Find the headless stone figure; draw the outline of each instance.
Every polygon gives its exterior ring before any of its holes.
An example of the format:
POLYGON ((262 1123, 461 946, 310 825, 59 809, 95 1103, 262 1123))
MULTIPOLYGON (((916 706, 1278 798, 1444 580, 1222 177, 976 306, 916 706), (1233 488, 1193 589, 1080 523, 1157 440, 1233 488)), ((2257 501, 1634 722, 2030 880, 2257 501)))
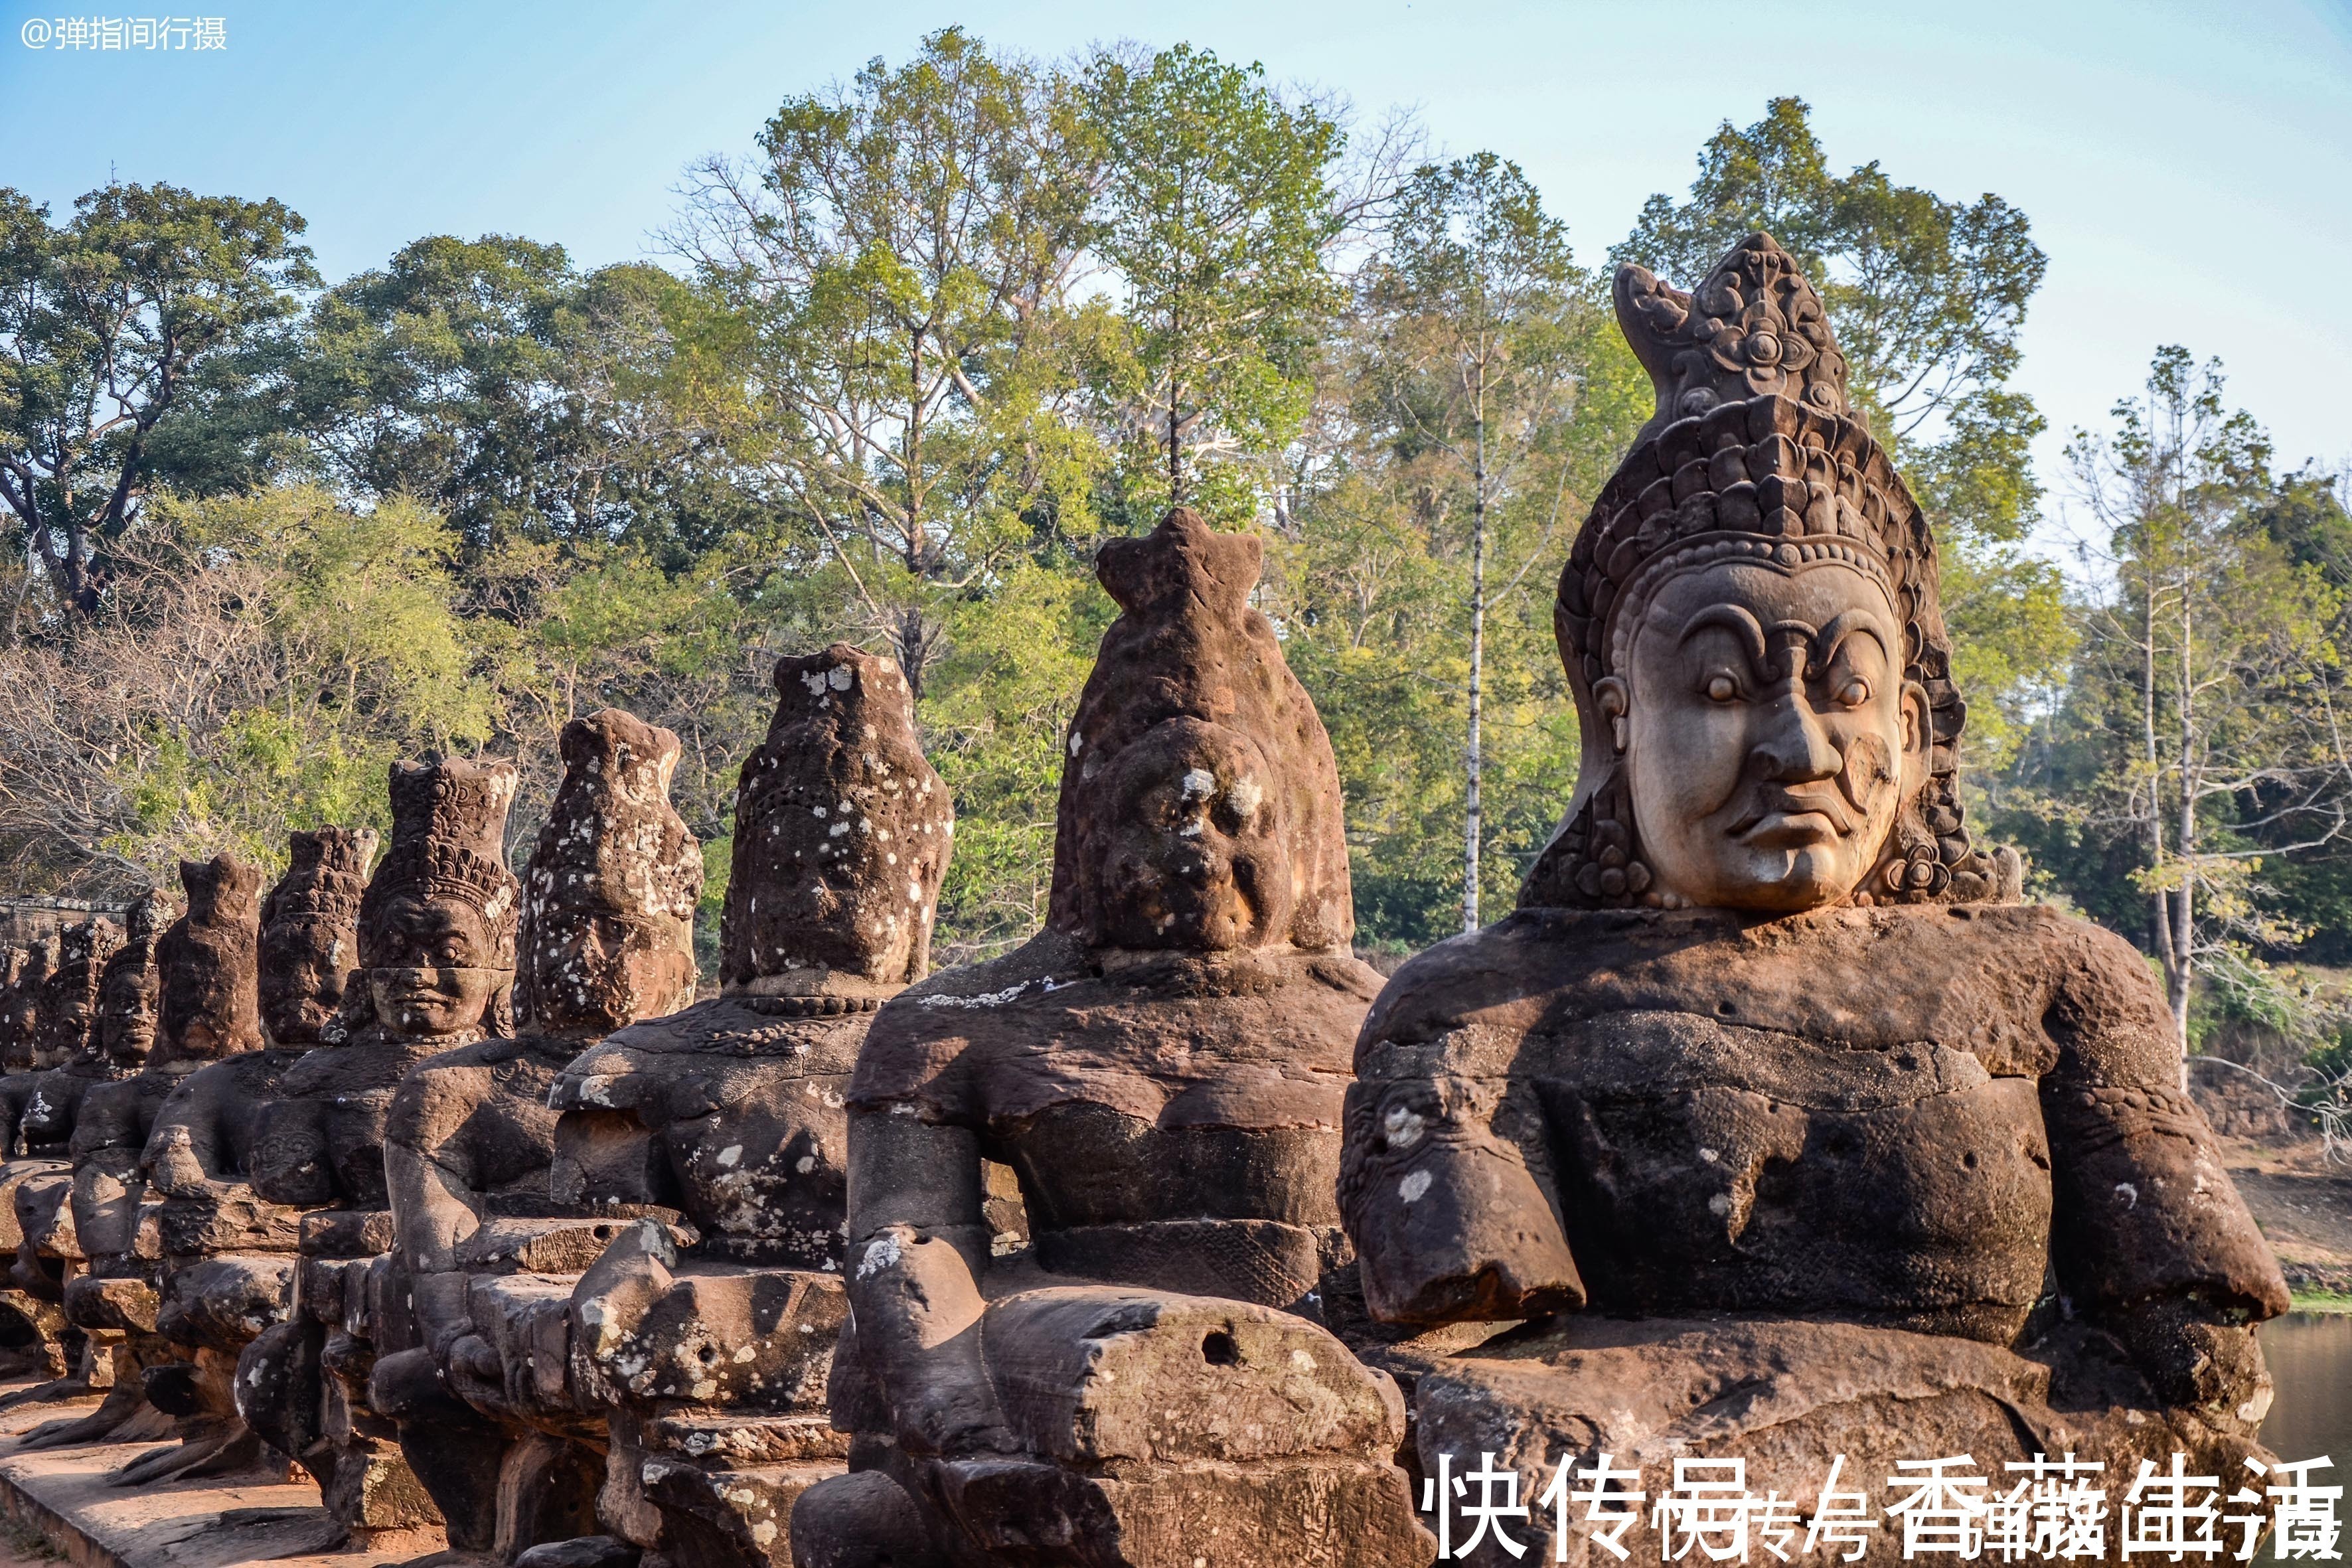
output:
MULTIPOLYGON (((2015 861, 1971 848, 1956 784, 1963 706, 1951 684, 1929 527, 1844 395, 1844 367, 1813 293, 1769 237, 1752 235, 1690 296, 1621 268, 1618 317, 1659 385, 1660 411, 1596 502, 1559 584, 1559 643, 1583 724, 1582 773, 1567 816, 1506 920, 1417 956, 1385 988, 1359 1047, 1340 1192, 1372 1310, 1400 1323, 1531 1320, 1419 1379, 1416 1434, 1424 1469, 1492 1454, 1538 1488, 1563 1463, 1640 1471, 1624 1488, 1660 1495, 1677 1459, 1744 1459, 1746 1489, 1816 1510, 1832 1462, 1878 1515, 1899 1462, 1961 1455, 2001 1493, 2037 1452, 2099 1461, 2118 1502, 2142 1458, 2242 1484, 2270 1391, 2252 1327, 2286 1306, 2284 1287, 2180 1083, 2179 1042, 2142 958, 2106 931, 2015 900, 2015 861)), ((1580 1526, 1553 1543, 1541 1510, 1514 1534, 1531 1560, 1607 1563, 1580 1526)), ((1905 1532, 1892 1524, 1869 1535, 1864 1561, 1897 1562, 1905 1532)), ((1655 1552, 1644 1521, 1622 1544, 1655 1552)), ((1469 1561, 1509 1561, 1489 1539, 1469 1561)))
POLYGON ((568 723, 561 740, 566 772, 524 875, 516 996, 522 1033, 449 1051, 410 1071, 394 1097, 384 1136, 385 1170, 395 1235, 393 1300, 405 1304, 399 1325, 384 1324, 370 1388, 373 1405, 398 1422, 403 1452, 440 1510, 452 1549, 510 1558, 530 1545, 596 1534, 595 1499, 604 1479, 604 1423, 570 1399, 562 1333, 574 1282, 638 1210, 555 1204, 550 1194, 557 1118, 548 1094, 559 1073, 585 1047, 625 1025, 690 1005, 697 982, 691 923, 704 877, 699 848, 667 798, 681 744, 675 734, 609 708, 568 723))
POLYGON ((519 887, 503 861, 503 834, 517 780, 512 763, 451 761, 395 763, 389 776, 394 836, 362 897, 359 927, 360 984, 320 1044, 286 1069, 257 1109, 246 1170, 254 1197, 299 1218, 293 1318, 255 1340, 240 1353, 236 1386, 239 1412, 265 1439, 319 1476, 329 1511, 360 1545, 440 1524, 439 1512, 400 1454, 395 1426, 366 1399, 380 1328, 406 1321, 391 1282, 393 1228, 383 1166, 384 1127, 394 1092, 409 1069, 436 1054, 513 1031, 509 1007, 519 887))
POLYGON ((1352 1272, 1333 1191, 1352 1039, 1380 982, 1349 950, 1353 925, 1338 778, 1328 737, 1265 618, 1247 607, 1261 560, 1255 538, 1220 534, 1181 509, 1147 538, 1106 545, 1098 573, 1120 607, 1067 733, 1047 929, 1017 952, 915 985, 883 1010, 860 1058, 850 1100, 851 1279, 856 1355, 845 1350, 832 1389, 835 1423, 858 1434, 853 1473, 803 1498, 793 1525, 802 1564, 1423 1564, 1433 1552, 1392 1457, 1404 1434, 1402 1395, 1328 1331, 1352 1272), (1034 1245, 999 1264, 982 1217, 984 1159, 1016 1172, 1034 1245))
MULTIPOLYGON (((632 1224, 577 1284, 564 1325, 572 1399, 606 1424, 611 1449, 600 1514, 608 1530, 663 1563, 706 1567, 789 1563, 792 1501, 815 1481, 842 1470, 847 1441, 827 1420, 824 1388, 846 1305, 840 1277, 847 1150, 843 1095, 876 1007, 925 971, 937 893, 951 845, 952 814, 946 790, 919 751, 906 682, 892 662, 840 645, 776 665, 777 709, 766 740, 741 768, 723 927, 720 994, 674 1016, 626 1027, 580 1056, 558 1079, 550 1100, 560 1111, 553 1188, 559 1200, 615 1212, 667 1212, 696 1239, 681 1247, 673 1227, 649 1219, 632 1224)), ((545 1384, 557 1375, 548 1353, 565 1342, 551 1323, 530 1363, 545 1384)), ((515 1335, 500 1349, 509 1385, 518 1384, 530 1346, 515 1335)))
POLYGON ((135 1461, 117 1477, 130 1485, 165 1475, 243 1465, 257 1455, 254 1444, 237 1444, 228 1380, 234 1359, 196 1343, 176 1344, 158 1331, 159 1215, 139 1170, 139 1157, 156 1110, 171 1088, 218 1050, 255 1049, 262 1043, 253 1002, 258 871, 225 854, 210 861, 180 864, 188 911, 155 939, 150 980, 154 1015, 145 1051, 112 1050, 123 1070, 89 1089, 80 1101, 69 1141, 74 1164, 71 1208, 85 1269, 66 1287, 65 1308, 68 1320, 113 1353, 114 1384, 98 1411, 78 1420, 54 1424, 28 1436, 27 1447, 61 1447, 88 1442, 141 1440, 180 1433, 186 1444, 135 1461), (164 1390, 164 1409, 148 1397, 150 1384, 164 1390), (209 1394, 210 1410, 192 1402, 197 1389, 209 1394))

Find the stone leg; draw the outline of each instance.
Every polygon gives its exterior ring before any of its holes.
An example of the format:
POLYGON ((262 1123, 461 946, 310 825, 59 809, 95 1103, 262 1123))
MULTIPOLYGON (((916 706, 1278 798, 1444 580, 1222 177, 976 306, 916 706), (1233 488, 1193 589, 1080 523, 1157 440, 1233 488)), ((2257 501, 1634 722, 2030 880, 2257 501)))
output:
POLYGON ((509 1451, 515 1447, 515 1434, 451 1394, 429 1352, 419 1347, 377 1358, 368 1388, 373 1408, 394 1424, 401 1455, 441 1515, 450 1549, 462 1552, 489 1552, 498 1541, 509 1451))
POLYGON ((327 1510, 351 1531, 354 1545, 362 1545, 384 1533, 425 1530, 445 1523, 431 1496, 403 1454, 397 1425, 368 1404, 365 1394, 373 1359, 373 1346, 345 1332, 330 1332, 320 1352, 324 1401, 321 1432, 334 1450, 333 1482, 322 1490, 327 1510))
POLYGON ((293 1259, 280 1254, 215 1256, 165 1269, 154 1318, 155 1333, 180 1351, 177 1359, 143 1364, 141 1382, 147 1402, 173 1417, 183 1444, 134 1460, 110 1478, 117 1485, 137 1486, 185 1475, 223 1473, 259 1460, 262 1443, 241 1415, 240 1360, 256 1337, 285 1319, 290 1301, 293 1259))
POLYGON ((919 1508, 893 1479, 877 1470, 829 1478, 801 1495, 791 1516, 792 1559, 796 1568, 948 1568, 947 1559, 931 1545, 919 1508))

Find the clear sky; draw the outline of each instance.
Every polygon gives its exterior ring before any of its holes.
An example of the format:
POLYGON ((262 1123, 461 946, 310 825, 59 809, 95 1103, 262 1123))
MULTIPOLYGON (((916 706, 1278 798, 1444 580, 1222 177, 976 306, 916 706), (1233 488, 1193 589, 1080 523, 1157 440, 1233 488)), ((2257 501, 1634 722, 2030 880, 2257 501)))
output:
MULTIPOLYGON (((197 0, 226 21, 223 51, 81 54, 25 47, 27 25, 98 13, 0 0, 0 180, 64 209, 110 174, 289 202, 331 279, 381 263, 400 243, 429 232, 509 232, 562 243, 588 266, 654 254, 681 165, 706 152, 742 152, 780 99, 908 51, 926 30, 959 22, 995 45, 1053 57, 1096 39, 1185 40, 1346 95, 1364 115, 1409 104, 1446 152, 1490 147, 1524 165, 1591 263, 1623 235, 1644 195, 1687 187, 1698 145, 1721 120, 1751 123, 1774 94, 1804 96, 1834 165, 1879 160, 1893 178, 1958 198, 1993 190, 2026 210, 2052 265, 2029 321, 2021 379, 2062 434, 2135 390, 2158 342, 2225 360, 2234 397, 2271 427, 2284 460, 2352 461, 2344 367, 2352 363, 2352 308, 2327 281, 2352 258, 2352 0, 1981 0, 1952 6, 1826 1, 1678 6, 1626 0, 1507 5, 1461 0, 1204 0, 1162 7, 1001 3, 553 0, 197 0)), ((2062 489, 2055 433, 2042 451, 2043 477, 2062 489)))

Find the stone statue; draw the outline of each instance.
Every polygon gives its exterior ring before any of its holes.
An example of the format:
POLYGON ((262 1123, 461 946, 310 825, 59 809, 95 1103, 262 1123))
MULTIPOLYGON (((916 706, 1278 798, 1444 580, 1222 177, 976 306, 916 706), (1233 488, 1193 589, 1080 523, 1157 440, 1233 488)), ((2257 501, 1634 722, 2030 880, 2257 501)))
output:
POLYGON ((299 1217, 293 1317, 262 1332, 239 1352, 237 1410, 262 1437, 319 1477, 328 1509, 359 1544, 440 1523, 437 1510, 399 1453, 396 1428, 366 1401, 379 1325, 405 1318, 398 1303, 386 1310, 393 1231, 384 1169, 383 1133, 394 1092, 409 1069, 435 1054, 513 1031, 509 994, 513 977, 519 886, 504 862, 503 837, 518 776, 512 763, 451 760, 394 763, 390 773, 393 837, 362 899, 358 931, 360 982, 320 1044, 285 1068, 255 1112, 245 1172, 254 1199, 299 1217))
POLYGON ((122 930, 114 921, 100 917, 67 927, 59 933, 57 963, 41 986, 38 1020, 33 1036, 31 1058, 26 1065, 37 1072, 58 1067, 90 1047, 96 1038, 100 988, 106 963, 122 942, 122 930))
POLYGON ((7 1120, 6 1139, 21 1156, 7 1184, 19 1241, 10 1278, 17 1289, 58 1310, 61 1333, 80 1331, 71 1358, 80 1364, 77 1373, 10 1397, 15 1401, 71 1397, 112 1385, 123 1369, 116 1363, 117 1336, 89 1333, 64 1307, 74 1275, 88 1271, 70 1200, 73 1188, 69 1142, 85 1099, 97 1087, 133 1076, 143 1064, 155 1034, 157 912, 152 891, 127 906, 124 940, 105 959, 99 978, 96 1026, 89 1041, 61 1065, 45 1071, 14 1075, 5 1081, 0 1113, 7 1120))
MULTIPOLYGON (((2143 1458, 2240 1481, 2270 1394, 2252 1326, 2286 1307, 2285 1289, 2180 1083, 2179 1038, 2141 956, 2105 931, 2016 900, 2016 861, 1972 847, 1956 785, 1964 706, 1952 685, 1929 527, 1845 394, 1845 369, 1817 298, 1779 244, 1752 234, 1688 296, 1629 266, 1616 277, 1618 319, 1658 385, 1659 410, 1595 503, 1560 580, 1556 627, 1583 729, 1583 769, 1563 825, 1532 868, 1513 915, 1412 959, 1384 989, 1358 1048, 1339 1193, 1372 1311, 1395 1323, 1530 1321, 1422 1376, 1414 1398, 1422 1467, 1474 1465, 1488 1451, 1539 1488, 1560 1460, 1637 1469, 1651 1497, 1671 1484, 1673 1458, 1744 1458, 1746 1488, 1816 1509, 1833 1455, 1878 1513, 1899 1461, 1963 1454, 2002 1491, 2036 1451, 2102 1460, 2116 1497, 2143 1458)), ((1543 1509, 1514 1534, 1532 1560, 1553 1560, 1543 1509)), ((1879 1531, 1866 1560, 1895 1561, 1902 1531, 1879 1531)), ((1576 1527, 1563 1561, 1604 1563, 1576 1527)), ((1509 1562, 1490 1539, 1471 1561, 1509 1562)))
POLYGON ((59 960, 61 943, 58 933, 52 932, 37 938, 22 951, 21 962, 15 969, 8 990, 0 998, 5 1008, 0 1012, 0 1068, 10 1074, 31 1070, 39 1026, 39 1005, 42 994, 59 960))
POLYGON ((892 662, 840 644, 775 666, 778 706, 765 741, 740 770, 722 934, 721 994, 672 1016, 631 1026, 583 1053, 557 1079, 550 1102, 561 1111, 552 1190, 559 1201, 637 1219, 580 1280, 562 1314, 504 1315, 499 1344, 477 1354, 478 1378, 500 1366, 515 1402, 553 1400, 563 1351, 576 1404, 606 1423, 611 1454, 598 1513, 610 1531, 675 1563, 740 1565, 788 1562, 793 1500, 815 1481, 843 1470, 847 1439, 827 1422, 824 1387, 846 1305, 841 1286, 847 1149, 843 1095, 876 1008, 923 973, 953 825, 949 795, 918 747, 908 684, 892 662))
POLYGON ((393 1099, 383 1147, 396 1245, 391 1300, 406 1304, 402 1325, 381 1325, 370 1403, 398 1424, 404 1454, 440 1510, 453 1551, 494 1551, 502 1561, 536 1543, 595 1534, 595 1498, 604 1479, 604 1423, 569 1400, 561 1343, 549 1355, 552 1398, 536 1395, 536 1367, 518 1365, 519 1392, 511 1396, 500 1352, 509 1325, 538 1314, 562 1324, 575 1279, 626 1223, 627 1212, 552 1203, 549 1183, 558 1121, 548 1096, 556 1077, 586 1046, 640 1018, 669 1014, 692 1003, 696 983, 692 922, 704 876, 698 846, 668 801, 679 738, 608 708, 567 723, 560 742, 566 771, 524 875, 516 996, 522 1033, 445 1053, 409 1072, 393 1099))
POLYGON ((9 1071, 18 1070, 20 1063, 29 1063, 29 1039, 39 981, 26 979, 36 953, 33 946, 11 944, 0 947, 0 1060, 9 1071))
POLYGON ((51 1159, 65 1158, 83 1097, 97 1084, 130 1077, 142 1069, 156 1036, 159 984, 155 953, 161 927, 152 892, 135 900, 126 910, 123 941, 104 960, 97 984, 95 1025, 86 1042, 57 1068, 7 1080, 13 1091, 5 1106, 14 1118, 8 1141, 23 1155, 51 1159))
POLYGON ((61 1102, 78 1100, 84 1073, 98 1069, 100 991, 108 963, 123 942, 122 929, 110 920, 97 918, 65 928, 59 935, 55 966, 43 982, 28 1067, 0 1079, 0 1141, 8 1157, 0 1166, 0 1201, 8 1210, 14 1258, 8 1273, 10 1316, 33 1324, 44 1345, 36 1359, 70 1373, 0 1399, 0 1405, 75 1396, 87 1391, 86 1342, 62 1317, 63 1289, 68 1271, 80 1261, 69 1206, 71 1177, 64 1149, 50 1140, 37 1151, 27 1147, 23 1131, 29 1109, 45 1139, 56 1121, 70 1114, 61 1102), (59 1077, 69 1062, 76 1070, 59 1077))
POLYGON ((1328 739, 1267 622, 1246 604, 1261 568, 1257 539, 1218 533, 1181 508, 1147 538, 1105 545, 1098 575, 1120 607, 1067 731, 1047 929, 1018 952, 915 985, 882 1010, 860 1058, 850 1100, 850 1280, 856 1345, 835 1368, 835 1422, 858 1434, 851 1474, 809 1493, 792 1521, 800 1563, 1423 1564, 1433 1554, 1393 1456, 1404 1434, 1402 1394, 1320 1324, 1351 1293, 1334 1185, 1351 1044, 1380 980, 1349 952, 1353 923, 1339 783, 1328 739), (983 1160, 1016 1172, 1034 1245, 999 1263, 983 1215, 983 1160))
POLYGON ((215 1467, 234 1468, 253 1457, 253 1447, 223 1439, 236 1431, 226 1379, 234 1362, 194 1345, 175 1345, 157 1330, 161 1229, 137 1164, 150 1125, 163 1097, 193 1068, 219 1052, 257 1049, 262 1042, 253 1011, 257 870, 230 855, 205 862, 183 862, 179 869, 188 911, 152 941, 152 957, 140 987, 151 1008, 143 1049, 109 1047, 117 1069, 82 1096, 69 1141, 74 1167, 70 1209, 86 1268, 65 1287, 65 1316, 112 1355, 114 1383, 98 1411, 42 1428, 27 1437, 26 1447, 62 1447, 95 1441, 130 1441, 172 1435, 173 1415, 148 1399, 149 1382, 176 1391, 207 1385, 225 1421, 193 1411, 179 1428, 188 1445, 134 1462, 129 1482, 215 1467))
MULTIPOLYGON (((20 1079, 32 1074, 42 995, 59 962, 61 942, 56 931, 36 938, 23 952, 9 990, 0 995, 0 1060, 6 1072, 0 1079, 0 1121, 13 1123, 21 1097, 20 1079)), ((65 1373, 68 1362, 58 1336, 65 1324, 58 1305, 15 1288, 0 1288, 0 1367, 11 1375, 28 1371, 52 1378, 65 1373)), ((23 1234, 16 1220, 15 1187, 25 1181, 55 1173, 51 1162, 4 1161, 9 1145, 0 1142, 0 1254, 15 1258, 23 1247, 23 1234)))

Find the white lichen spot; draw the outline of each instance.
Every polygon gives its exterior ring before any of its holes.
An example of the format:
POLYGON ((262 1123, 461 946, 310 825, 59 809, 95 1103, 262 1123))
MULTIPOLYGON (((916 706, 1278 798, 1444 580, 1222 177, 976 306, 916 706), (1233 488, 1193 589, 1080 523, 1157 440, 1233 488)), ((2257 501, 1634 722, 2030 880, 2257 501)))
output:
POLYGON ((2129 1183, 2117 1183, 2115 1190, 2125 1201, 2127 1208, 2136 1208, 2138 1194, 2136 1186, 2129 1183))
POLYGON ((1180 781, 1182 797, 1187 800, 1204 800, 1214 793, 1216 780, 1212 773, 1204 769, 1195 768, 1186 773, 1180 781))
POLYGON ((1707 1163, 1716 1163, 1720 1158, 1719 1152, 1713 1148, 1702 1146, 1697 1152, 1701 1161, 1707 1163))
POLYGON ((1414 1171, 1404 1176, 1400 1183, 1399 1192, 1402 1201, 1409 1205, 1417 1201, 1426 1194, 1433 1183, 1432 1174, 1425 1171, 1414 1171))
POLYGON ((835 666, 828 672, 827 681, 834 689, 845 691, 850 689, 854 678, 852 669, 845 666, 835 666))
POLYGON ((740 1144, 732 1144, 722 1149, 716 1156, 716 1163, 723 1168, 730 1168, 737 1164, 741 1156, 742 1151, 740 1144))
POLYGON ((1228 797, 1239 814, 1245 817, 1255 814, 1264 798, 1263 789, 1255 781, 1245 778, 1236 782, 1228 794, 1228 797))
POLYGON ((1713 1195, 1708 1202, 1708 1210, 1719 1217, 1728 1215, 1732 1207, 1732 1201, 1730 1195, 1725 1193, 1719 1193, 1713 1195))
POLYGON ((1390 1149, 1397 1150, 1410 1148, 1419 1142, 1425 1132, 1427 1120, 1410 1106, 1401 1104, 1389 1108, 1383 1118, 1383 1132, 1390 1149))
POLYGON ((869 1246, 859 1263, 856 1277, 861 1280, 885 1268, 895 1267, 902 1257, 899 1242, 895 1236, 884 1235, 869 1246))

